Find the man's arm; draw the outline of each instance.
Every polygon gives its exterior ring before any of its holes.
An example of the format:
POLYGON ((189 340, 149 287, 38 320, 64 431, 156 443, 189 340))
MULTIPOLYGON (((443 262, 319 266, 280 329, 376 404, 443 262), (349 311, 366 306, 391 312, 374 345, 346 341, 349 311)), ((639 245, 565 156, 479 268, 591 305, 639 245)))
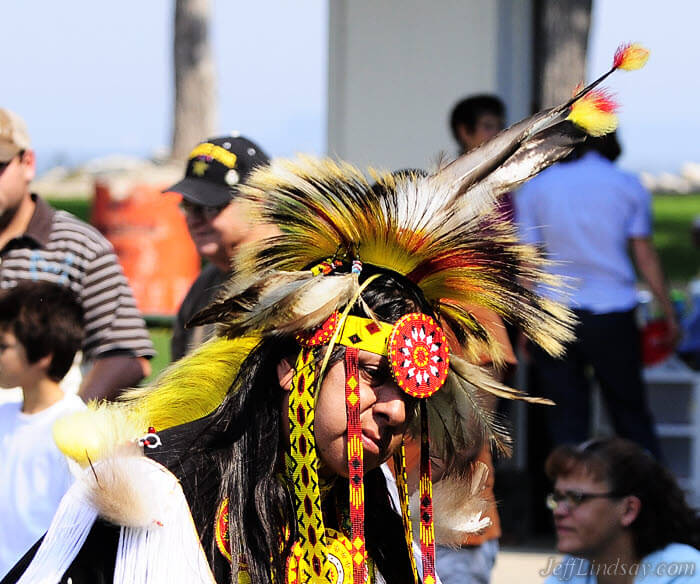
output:
POLYGON ((674 346, 678 341, 680 336, 680 330, 673 306, 671 302, 659 259, 650 238, 637 237, 629 239, 633 257, 638 270, 641 275, 647 283, 652 293, 659 303, 669 328, 669 333, 667 341, 674 346))
POLYGON ((145 358, 126 355, 115 355, 97 359, 84 378, 79 391, 79 396, 85 401, 107 399, 115 399, 124 388, 133 387, 142 379, 150 374, 151 368, 149 361, 145 358))

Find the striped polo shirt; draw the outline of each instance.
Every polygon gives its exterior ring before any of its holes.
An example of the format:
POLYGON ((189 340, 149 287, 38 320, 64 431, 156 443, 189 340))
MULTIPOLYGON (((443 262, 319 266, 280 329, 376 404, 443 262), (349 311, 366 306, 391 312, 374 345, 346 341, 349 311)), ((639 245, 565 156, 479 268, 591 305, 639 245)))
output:
POLYGON ((38 196, 32 195, 37 207, 24 234, 9 241, 0 253, 0 288, 11 288, 19 281, 32 280, 47 281, 66 286, 75 292, 83 307, 85 319, 85 337, 82 348, 85 358, 89 360, 120 354, 151 358, 155 353, 143 319, 135 303, 131 290, 111 244, 94 228, 67 212, 54 209, 38 196))

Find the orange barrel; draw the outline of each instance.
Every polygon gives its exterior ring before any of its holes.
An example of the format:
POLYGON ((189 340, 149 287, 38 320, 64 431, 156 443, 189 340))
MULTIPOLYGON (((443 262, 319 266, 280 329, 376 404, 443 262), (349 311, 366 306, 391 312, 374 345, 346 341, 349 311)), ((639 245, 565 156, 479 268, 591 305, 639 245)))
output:
POLYGON ((97 177, 95 184, 95 197, 93 203, 91 222, 113 245, 134 294, 136 302, 142 313, 149 315, 171 315, 175 313, 192 283, 200 271, 201 262, 195 247, 189 236, 184 218, 178 207, 180 196, 173 193, 163 194, 162 190, 172 183, 154 184, 135 183, 124 188, 124 181, 119 185, 122 192, 116 194, 115 181, 97 177))

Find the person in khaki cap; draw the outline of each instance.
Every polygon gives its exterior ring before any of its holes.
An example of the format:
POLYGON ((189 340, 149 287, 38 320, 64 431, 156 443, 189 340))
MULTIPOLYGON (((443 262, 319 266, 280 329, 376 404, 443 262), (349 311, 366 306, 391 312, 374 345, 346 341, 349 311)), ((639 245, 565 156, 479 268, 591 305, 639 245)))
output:
POLYGON ((68 213, 54 209, 42 199, 31 192, 31 182, 35 175, 35 158, 25 123, 18 115, 0 107, 0 289, 11 288, 25 280, 48 281, 68 287, 79 297, 85 313, 86 334, 82 349, 85 374, 79 393, 84 400, 116 397, 121 389, 134 385, 151 372, 148 359, 154 355, 152 344, 127 282, 111 245, 97 230, 68 213))
POLYGON ((21 118, 12 112, 8 110, 0 108, 0 160, 3 163, 10 160, 22 151, 30 150, 30 142, 26 126, 21 118))

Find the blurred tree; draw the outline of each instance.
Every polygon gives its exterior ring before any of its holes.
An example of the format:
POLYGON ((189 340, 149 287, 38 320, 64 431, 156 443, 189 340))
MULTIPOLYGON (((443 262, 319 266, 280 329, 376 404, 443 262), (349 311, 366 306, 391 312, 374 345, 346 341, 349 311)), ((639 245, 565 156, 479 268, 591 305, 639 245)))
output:
POLYGON ((174 63, 175 92, 174 121, 171 158, 178 160, 184 160, 193 147, 204 138, 214 135, 217 125, 216 75, 209 36, 210 6, 209 0, 175 0, 174 63))
POLYGON ((585 81, 587 47, 591 18, 592 0, 535 0, 534 7, 535 21, 536 63, 535 70, 536 84, 534 110, 552 106, 562 102, 569 98, 577 84, 585 81))

